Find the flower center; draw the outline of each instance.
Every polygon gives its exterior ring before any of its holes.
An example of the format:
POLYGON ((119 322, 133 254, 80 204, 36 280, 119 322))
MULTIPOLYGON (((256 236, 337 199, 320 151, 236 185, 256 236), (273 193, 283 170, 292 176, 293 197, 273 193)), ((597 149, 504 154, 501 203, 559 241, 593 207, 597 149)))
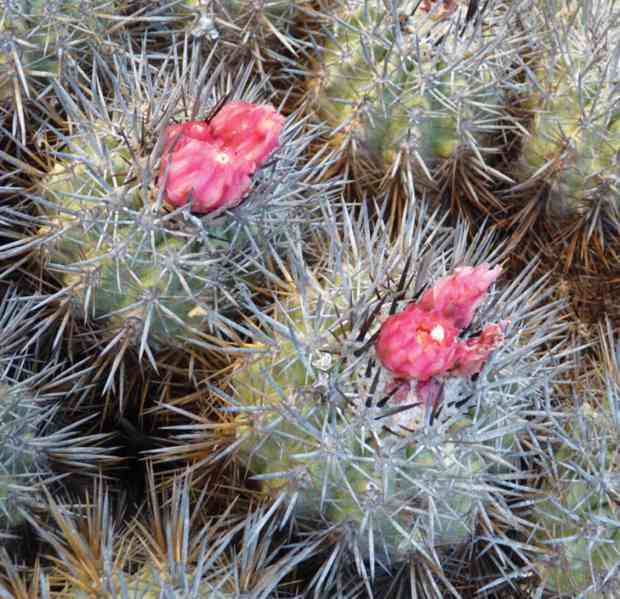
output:
POLYGON ((230 162, 230 157, 228 153, 224 152, 218 152, 215 157, 216 161, 220 163, 221 164, 226 164, 230 162))
POLYGON ((431 331, 430 335, 432 339, 439 343, 443 341, 445 337, 445 332, 444 328, 440 325, 436 325, 431 331))

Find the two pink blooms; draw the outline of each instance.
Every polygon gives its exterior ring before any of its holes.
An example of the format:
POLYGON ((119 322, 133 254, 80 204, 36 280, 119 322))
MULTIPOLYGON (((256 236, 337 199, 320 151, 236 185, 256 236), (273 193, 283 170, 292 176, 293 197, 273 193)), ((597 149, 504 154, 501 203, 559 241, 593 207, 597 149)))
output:
POLYGON ((178 207, 188 203, 191 194, 193 212, 208 213, 221 208, 231 208, 240 203, 251 184, 251 176, 279 144, 279 136, 283 128, 285 119, 270 105, 258 105, 247 102, 231 102, 223 106, 211 121, 192 121, 168 126, 165 132, 165 138, 159 178, 160 184, 165 183, 166 200, 172 205, 178 207))
POLYGON ((458 376, 470 376, 479 372, 492 351, 504 341, 503 328, 506 323, 486 325, 478 335, 465 339, 458 339, 459 334, 471 324, 475 311, 484 299, 489 287, 501 273, 501 266, 490 269, 486 263, 476 267, 458 267, 454 273, 439 280, 435 286, 424 293, 418 302, 411 304, 401 312, 389 317, 382 325, 375 346, 379 360, 395 377, 399 389, 395 395, 398 400, 409 388, 408 381, 417 380, 417 394, 424 399, 436 401, 440 390, 440 383, 436 377, 441 375, 458 376))

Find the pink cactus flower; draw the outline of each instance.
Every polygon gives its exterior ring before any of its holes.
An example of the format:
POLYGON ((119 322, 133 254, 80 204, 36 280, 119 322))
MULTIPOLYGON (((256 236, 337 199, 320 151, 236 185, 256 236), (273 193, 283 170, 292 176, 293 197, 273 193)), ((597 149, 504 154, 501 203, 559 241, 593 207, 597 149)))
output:
POLYGON ((375 344, 376 353, 382 365, 394 375, 395 379, 387 386, 387 393, 396 389, 394 396, 395 401, 405 401, 412 389, 412 379, 417 380, 415 394, 419 401, 430 408, 440 403, 443 396, 442 376, 471 376, 479 372, 493 350, 503 343, 505 329, 509 321, 486 325, 479 335, 463 340, 457 338, 460 331, 471 324, 475 311, 484 299, 489 287, 501 273, 501 267, 490 268, 486 263, 477 267, 460 267, 452 274, 439 280, 433 288, 425 292, 417 303, 411 304, 399 313, 391 316, 383 323, 375 344))
POLYGON ((186 204, 191 194, 193 201, 192 207, 195 212, 208 213, 221 208, 230 208, 239 204, 251 185, 250 177, 278 145, 278 138, 284 124, 284 118, 270 105, 256 105, 245 102, 233 102, 224 106, 211 122, 193 121, 169 126, 166 130, 159 177, 161 183, 165 180, 166 201, 176 207, 186 204))
POLYGON ((483 300, 491 284, 498 278, 502 271, 501 266, 497 266, 492 269, 486 263, 475 267, 468 266, 457 268, 454 273, 441 279, 430 289, 423 294, 417 305, 422 309, 428 311, 436 311, 440 313, 446 318, 452 321, 455 326, 460 329, 467 327, 472 321, 475 311, 483 300))
POLYGON ((504 331, 509 321, 502 321, 498 324, 489 324, 485 326, 480 335, 460 342, 458 346, 456 365, 453 374, 466 376, 470 376, 479 372, 493 350, 500 346, 504 340, 504 331))
POLYGON ((446 372, 455 366, 459 349, 455 340, 458 330, 450 320, 436 312, 427 312, 414 303, 400 313, 391 316, 383 323, 375 345, 377 354, 382 364, 398 378, 412 378, 425 381, 436 375, 446 372))
POLYGON ((213 134, 220 144, 234 151, 241 160, 260 165, 278 145, 278 139, 284 124, 284 117, 277 112, 272 105, 257 105, 246 102, 230 102, 223 107, 212 120, 210 124, 213 134))

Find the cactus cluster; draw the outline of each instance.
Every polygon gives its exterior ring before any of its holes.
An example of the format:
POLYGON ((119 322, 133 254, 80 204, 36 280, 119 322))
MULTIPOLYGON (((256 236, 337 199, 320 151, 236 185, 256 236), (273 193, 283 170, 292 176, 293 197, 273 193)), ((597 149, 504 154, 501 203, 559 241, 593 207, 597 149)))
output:
POLYGON ((614 0, 249 0, 6 0, 0 16, 0 596, 21 599, 474 599, 612 598, 620 594, 619 425, 620 378, 618 276, 620 269, 618 10, 614 0), (599 328, 591 327, 575 298, 587 288, 598 309, 599 328))

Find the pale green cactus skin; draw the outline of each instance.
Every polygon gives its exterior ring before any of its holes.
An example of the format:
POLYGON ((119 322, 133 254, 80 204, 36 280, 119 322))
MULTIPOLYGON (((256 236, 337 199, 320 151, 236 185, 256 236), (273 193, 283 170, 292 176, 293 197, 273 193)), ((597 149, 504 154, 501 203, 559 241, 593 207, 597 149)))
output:
POLYGON ((620 563, 620 508, 618 502, 620 498, 620 413, 612 414, 607 407, 596 409, 586 402, 571 420, 565 432, 568 439, 555 455, 558 475, 549 479, 543 489, 548 498, 537 506, 537 540, 549 554, 537 563, 543 586, 549 590, 585 599, 600 597, 615 597, 620 589, 616 573, 620 563))
MULTIPOLYGON (((56 90, 69 119, 70 131, 60 136, 54 169, 36 182, 36 200, 41 222, 37 232, 38 257, 60 285, 59 298, 75 317, 92 325, 105 347, 123 340, 123 347, 139 350, 140 356, 167 347, 187 347, 188 339, 205 345, 224 336, 230 341, 244 328, 238 316, 244 293, 253 293, 270 276, 263 249, 285 246, 290 218, 300 219, 309 229, 320 219, 321 204, 341 189, 338 180, 319 180, 319 174, 331 160, 326 152, 300 164, 310 141, 317 136, 316 128, 291 117, 284 126, 279 144, 270 157, 252 176, 251 187, 237 207, 206 214, 192 214, 187 206, 174 208, 166 204, 161 159, 167 123, 207 119, 221 96, 264 104, 250 67, 235 65, 235 76, 204 61, 200 42, 188 36, 184 69, 171 78, 167 71, 143 73, 137 70, 129 52, 120 52, 112 70, 102 69, 97 85, 114 89, 114 98, 71 97, 70 91, 92 83, 83 81, 84 73, 68 74, 64 87, 56 90), (191 116, 186 111, 201 72, 200 100, 191 116)), ((176 47, 171 49, 170 61, 178 59, 176 47)))
MULTIPOLYGON (((238 435, 243 441, 239 451, 242 460, 259 481, 263 492, 274 500, 283 492, 294 505, 296 517, 310 522, 323 519, 336 525, 355 524, 365 557, 378 550, 365 541, 364 531, 368 526, 368 509, 374 504, 381 506, 371 517, 375 533, 386 545, 389 555, 406 555, 414 543, 427 543, 429 531, 433 530, 433 541, 438 547, 461 543, 472 537, 475 529, 477 499, 468 489, 485 478, 485 470, 492 471, 477 452, 470 452, 465 445, 449 440, 485 424, 492 429, 492 421, 483 415, 491 408, 485 407, 476 422, 467 418, 460 418, 434 433, 437 437, 437 449, 415 449, 415 445, 390 448, 390 443, 383 438, 386 463, 382 463, 376 447, 367 446, 360 440, 359 423, 354 417, 347 418, 321 401, 319 391, 313 395, 312 388, 316 386, 316 371, 310 373, 299 359, 291 359, 295 349, 285 340, 278 366, 270 356, 253 361, 238 370, 231 379, 236 398, 244 405, 258 408, 258 413, 250 412, 239 417, 238 435), (424 499, 416 499, 424 483, 432 487, 437 498, 437 515, 431 516, 424 499), (270 406, 286 406, 294 416, 280 418, 270 406), (317 441, 317 433, 322 429, 325 435, 322 448, 317 441), (332 454, 328 453, 330 439, 332 454), (260 407, 267 408, 261 415, 260 407)), ((508 455, 511 451, 512 435, 503 435, 501 444, 508 455)), ((417 420, 413 416, 408 426, 417 420)))
MULTIPOLYGON (((385 174, 393 174, 394 169, 407 170, 407 162, 417 177, 416 182, 433 181, 442 164, 467 152, 473 153, 479 161, 489 148, 491 138, 502 128, 499 124, 505 101, 504 90, 495 82, 497 65, 491 46, 485 48, 502 29, 501 16, 476 34, 466 33, 463 39, 454 35, 456 15, 443 19, 419 9, 412 16, 408 16, 417 3, 399 2, 391 3, 400 20, 395 22, 392 14, 379 3, 362 0, 348 0, 325 20, 326 41, 308 83, 308 95, 320 118, 325 120, 334 134, 334 144, 340 147, 349 145, 349 150, 385 174), (434 46, 443 36, 448 40, 440 50, 434 46)), ((509 55, 511 42, 507 37, 503 52, 509 55)))
MULTIPOLYGON (((139 178, 128 176, 135 157, 142 160, 137 149, 130 150, 118 137, 107 135, 98 139, 96 148, 81 141, 87 134, 79 134, 72 142, 69 152, 80 157, 78 161, 69 158, 58 161, 50 174, 40 182, 42 207, 49 221, 39 230, 47 268, 58 276, 66 289, 71 289, 81 315, 94 320, 110 319, 114 331, 127 330, 139 340, 143 324, 147 323, 154 339, 182 339, 188 330, 199 328, 216 302, 217 285, 211 283, 216 277, 233 292, 234 288, 227 260, 232 260, 265 230, 257 218, 240 227, 234 214, 203 217, 206 235, 199 236, 182 227, 179 231, 166 226, 166 216, 157 205, 145 206, 139 178)), ((95 131, 99 125, 105 131, 105 123, 95 123, 95 131)), ((246 284, 253 279, 248 275, 246 284)))
MULTIPOLYGON (((80 304, 82 313, 95 319, 111 316, 115 330, 127 323, 149 319, 154 333, 160 338, 180 335, 184 328, 183 321, 191 326, 190 312, 196 308, 183 287, 182 281, 166 268, 166 257, 172 260, 185 246, 182 236, 167 235, 163 227, 148 241, 141 231, 141 197, 138 183, 125 183, 132 161, 132 152, 118 137, 106 136, 101 139, 93 138, 101 144, 97 149, 75 138, 70 151, 81 157, 77 163, 70 159, 58 161, 52 171, 40 184, 47 203, 43 208, 50 218, 50 224, 40 228, 40 236, 53 236, 46 248, 48 267, 59 276, 66 287, 71 287, 80 304), (150 294, 154 303, 161 304, 163 309, 152 309, 144 297, 150 294), (167 312, 172 313, 175 318, 165 318, 167 312)), ((186 279, 192 292, 199 293, 200 269, 194 269, 186 279)))
POLYGON ((552 216, 564 219, 579 217, 595 210, 597 204, 602 203, 613 213, 620 214, 620 189, 617 184, 620 171, 620 109, 618 105, 618 75, 615 55, 611 49, 617 44, 618 18, 613 12, 613 3, 608 0, 589 2, 578 0, 558 4, 550 0, 538 0, 539 17, 554 25, 550 31, 543 32, 541 46, 534 70, 528 103, 533 116, 529 130, 523 137, 522 157, 515 178, 525 189, 529 182, 539 180, 548 186, 551 193, 549 206, 552 216))

